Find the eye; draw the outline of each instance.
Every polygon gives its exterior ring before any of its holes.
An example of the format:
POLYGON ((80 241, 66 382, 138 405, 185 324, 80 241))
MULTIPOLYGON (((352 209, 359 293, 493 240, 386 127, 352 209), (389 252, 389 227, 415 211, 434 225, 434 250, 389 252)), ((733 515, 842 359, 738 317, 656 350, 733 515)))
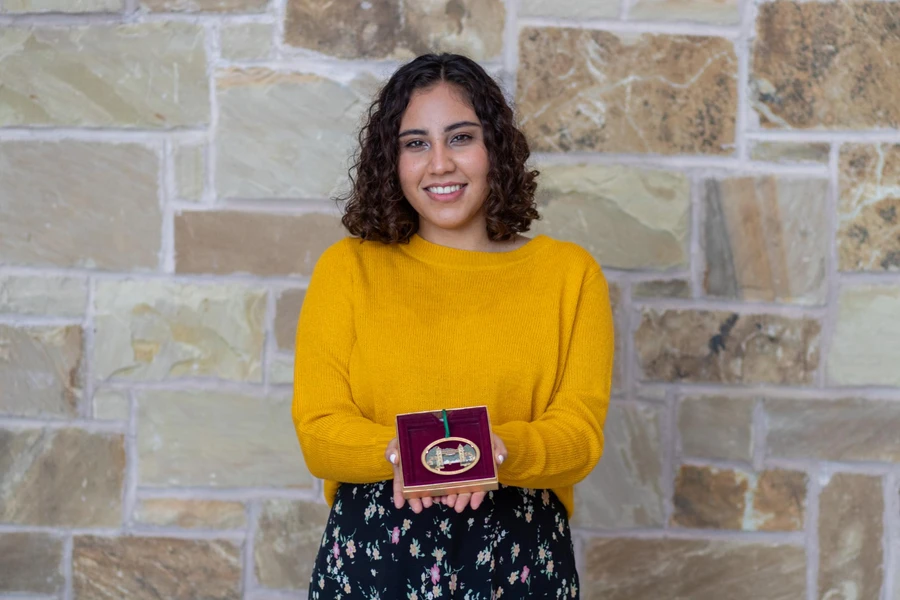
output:
POLYGON ((421 140, 413 140, 405 144, 405 147, 415 149, 423 147, 426 144, 421 140))
POLYGON ((458 141, 463 142, 464 142, 468 141, 472 139, 471 135, 464 133, 462 133, 457 135, 452 138, 451 143, 458 141))

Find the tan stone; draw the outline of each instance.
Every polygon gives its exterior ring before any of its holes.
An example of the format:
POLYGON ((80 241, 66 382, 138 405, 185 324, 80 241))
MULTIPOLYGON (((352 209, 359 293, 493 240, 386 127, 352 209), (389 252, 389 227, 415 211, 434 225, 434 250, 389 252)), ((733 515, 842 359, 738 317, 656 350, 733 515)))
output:
POLYGON ((178 527, 190 529, 243 529, 246 525, 245 506, 239 502, 207 500, 154 498, 141 500, 135 509, 134 520, 142 524, 169 527, 178 527))
POLYGON ((275 23, 224 23, 220 29, 220 43, 222 57, 227 60, 242 61, 267 60, 271 58, 275 51, 274 41, 275 33, 275 23))
POLYGON ((141 7, 154 12, 183 12, 192 13, 199 12, 222 13, 264 13, 268 5, 267 0, 141 0, 141 7))
POLYGON ((839 165, 840 192, 839 201, 838 260, 840 269, 846 271, 900 271, 900 145, 862 145, 852 144, 841 146, 839 165))
POLYGON ((281 350, 294 351, 295 347, 297 326, 300 312, 305 294, 305 289, 290 289, 282 292, 278 297, 276 305, 276 312, 274 324, 274 330, 277 347, 281 350))
POLYGON ((738 0, 636 0, 629 8, 629 19, 639 20, 692 21, 730 25, 740 23, 740 5, 738 0))
POLYGON ((284 417, 290 414, 291 398, 257 397, 218 392, 189 392, 147 391, 138 396, 138 424, 137 439, 140 484, 148 487, 193 486, 230 487, 311 487, 314 481, 306 468, 291 420, 284 417))
POLYGON ((752 439, 752 429, 754 400, 742 398, 711 397, 682 398, 678 411, 678 427, 683 456, 742 461, 750 462, 753 456, 752 439))
POLYGON ((294 357, 291 355, 284 355, 278 354, 270 357, 269 372, 269 384, 274 385, 284 385, 293 384, 294 378, 294 357))
POLYGON ((0 313, 65 317, 81 317, 85 312, 87 297, 87 285, 84 279, 76 277, 49 277, 22 275, 0 275, 0 313))
POLYGON ((130 401, 127 392, 119 390, 102 390, 95 392, 93 400, 93 416, 97 419, 104 420, 127 421, 130 415, 130 401))
POLYGON ((176 146, 174 153, 174 168, 176 191, 178 198, 183 200, 198 201, 202 198, 205 186, 206 170, 205 146, 198 144, 176 146))
POLYGON ((690 197, 689 180, 681 173, 590 165, 561 165, 557 166, 542 166, 538 196, 538 208, 542 218, 531 225, 534 233, 577 242, 590 252, 604 267, 628 269, 648 268, 662 269, 687 265, 687 243, 690 227, 690 197))
POLYGON ((176 216, 175 229, 176 270, 180 273, 250 273, 258 275, 310 275, 318 258, 325 249, 347 235, 338 217, 320 212, 294 216, 223 211, 187 212, 176 216))
POLYGON ((830 145, 825 143, 775 142, 761 141, 752 143, 750 150, 750 156, 752 160, 781 163, 810 163, 827 164, 829 160, 830 145))
POLYGON ((347 186, 349 158, 355 143, 354 135, 364 108, 368 106, 375 78, 362 76, 346 84, 313 75, 277 72, 262 68, 232 69, 218 73, 217 94, 220 118, 216 141, 216 189, 220 197, 259 198, 321 198, 333 195, 347 186))
POLYGON ((617 0, 558 0, 550 3, 545 0, 522 0, 519 10, 519 15, 526 17, 550 17, 574 19, 592 19, 615 18, 619 17, 621 10, 621 3, 617 0))
POLYGON ((4 0, 1 12, 10 13, 43 13, 47 12, 64 13, 118 12, 124 10, 124 0, 4 0))
POLYGON ((767 434, 766 445, 770 456, 780 457, 840 461, 869 461, 900 462, 900 403, 893 401, 854 399, 830 400, 768 399, 764 402, 767 424, 767 434))
POLYGON ((614 354, 613 377, 611 391, 614 394, 626 391, 625 370, 626 355, 625 350, 625 340, 628 333, 626 322, 626 308, 622 301, 622 292, 620 286, 613 282, 608 282, 608 290, 614 321, 614 354))
POLYGON ((584 566, 580 571, 582 599, 587 600, 658 600, 665 599, 722 600, 725 592, 729 600, 795 600, 806 597, 806 559, 803 547, 757 543, 744 543, 722 540, 635 539, 596 538, 587 542, 584 566))
POLYGON ((643 380, 667 381, 743 383, 811 384, 819 362, 820 324, 815 320, 758 314, 739 314, 720 311, 644 309, 634 339, 639 365, 643 372, 643 380))
POLYGON ((122 497, 125 462, 124 440, 122 434, 90 433, 77 429, 29 430, 14 431, 0 430, 0 522, 22 525, 65 527, 115 527, 121 525, 122 497))
POLYGON ((38 593, 55 594, 61 591, 64 581, 61 569, 63 540, 52 534, 30 532, 28 533, 0 533, 0 593, 38 593))
POLYGON ((329 507, 323 504, 290 500, 269 500, 264 503, 260 517, 254 545, 254 562, 256 578, 262 586, 281 589, 304 588, 308 586, 312 570, 329 514, 329 507))
POLYGON ((819 517, 818 528, 820 553, 818 575, 819 598, 881 598, 883 574, 883 553, 882 549, 884 502, 881 477, 849 474, 835 474, 822 490, 819 501, 819 517))
POLYGON ((20 416, 57 417, 73 417, 77 415, 81 395, 82 331, 79 326, 55 327, 30 327, 16 328, 0 324, 0 414, 20 416))
POLYGON ((720 38, 692 36, 621 33, 584 29, 524 28, 519 37, 519 67, 516 96, 521 125, 534 150, 553 152, 587 151, 672 154, 705 154, 720 155, 733 153, 737 107, 737 61, 732 41, 720 38))
POLYGON ((828 192, 828 182, 824 179, 799 180, 770 177, 748 178, 707 180, 705 186, 705 249, 707 269, 704 283, 708 295, 752 301, 777 301, 804 304, 823 304, 825 300, 825 255, 828 248, 825 205, 828 192))
POLYGON ((659 297, 668 298, 691 298, 691 287, 689 281, 681 279, 662 279, 660 280, 636 282, 632 289, 632 296, 635 298, 655 298, 659 297))
POLYGON ((154 380, 190 377, 209 377, 245 381, 260 381, 266 295, 264 290, 233 284, 191 284, 157 280, 144 281, 99 282, 95 296, 95 313, 94 374, 98 379, 119 378, 154 380))
POLYGON ((900 123, 900 105, 895 101, 900 94, 900 78, 892 58, 900 54, 900 35, 894 26, 900 15, 900 7, 894 3, 862 1, 856 2, 798 2, 783 0, 760 5, 751 61, 751 99, 763 128, 832 129, 866 129, 876 127, 897 127, 900 123))
MULTIPOLYGON (((155 22, 135 24, 4 29, 0 37, 0 81, 5 82, 0 98, 0 126, 32 126, 41 125, 159 129, 205 125, 209 122, 210 106, 203 27, 183 22, 155 22)), ((57 166, 61 174, 72 169, 62 163, 57 166)), ((76 169, 69 177, 80 174, 76 169)))
POLYGON ((900 355, 900 321, 896 317, 900 312, 900 286, 887 286, 867 285, 841 288, 839 295, 835 329, 827 359, 827 376, 831 383, 842 385, 877 385, 900 386, 900 371, 897 366, 900 355))
MULTIPOLYGON (((4 263, 123 270, 156 268, 160 251, 161 219, 158 196, 159 159, 149 148, 133 144, 115 144, 65 140, 56 142, 10 141, 0 143, 0 213, 0 253, 4 263)), ((0 122, 3 114, 3 92, 0 92, 0 122)), ((0 81, 5 81, 2 64, 0 58, 0 81)), ((37 63, 31 70, 39 70, 37 63)))
POLYGON ((136 600, 148 600, 162 598, 170 600, 239 600, 241 596, 241 566, 240 549, 231 542, 224 541, 159 538, 75 536, 72 560, 74 600, 118 600, 125 598, 136 600))
POLYGON ((752 501, 751 522, 754 528, 760 531, 798 531, 804 528, 806 496, 808 479, 804 473, 784 470, 768 470, 758 475, 752 501))
POLYGON ((325 3, 315 0, 288 0, 285 43, 342 58, 391 58, 407 60, 428 52, 462 53, 474 60, 482 60, 498 57, 502 48, 502 35, 505 19, 505 10, 502 0, 434 0, 427 2, 403 2, 399 0, 374 0, 361 6, 357 0, 336 0, 325 3))
POLYGON ((613 529, 632 527, 659 527, 665 522, 661 481, 662 464, 660 410, 658 406, 630 404, 613 404, 609 407, 606 429, 605 455, 589 476, 577 485, 575 490, 576 508, 572 523, 578 527, 613 529))

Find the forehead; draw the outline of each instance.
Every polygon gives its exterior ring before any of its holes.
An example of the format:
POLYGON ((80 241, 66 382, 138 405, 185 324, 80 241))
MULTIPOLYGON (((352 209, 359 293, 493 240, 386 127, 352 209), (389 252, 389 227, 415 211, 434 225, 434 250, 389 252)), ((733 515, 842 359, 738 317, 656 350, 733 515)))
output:
POLYGON ((464 120, 478 122, 475 112, 462 90, 446 83, 440 83, 432 87, 422 90, 418 90, 412 95, 401 120, 401 128, 414 127, 426 128, 430 124, 434 126, 440 126, 464 120))

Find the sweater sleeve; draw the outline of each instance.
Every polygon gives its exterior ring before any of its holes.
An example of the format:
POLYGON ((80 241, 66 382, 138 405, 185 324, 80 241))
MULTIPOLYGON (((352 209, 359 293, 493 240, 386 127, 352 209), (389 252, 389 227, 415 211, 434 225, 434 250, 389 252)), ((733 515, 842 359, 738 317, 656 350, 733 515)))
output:
POLYGON ((392 466, 384 459, 385 448, 395 434, 392 428, 378 424, 363 416, 352 396, 349 377, 349 362, 355 339, 353 312, 353 279, 344 244, 338 243, 327 249, 316 263, 302 306, 297 327, 292 415, 296 431, 308 469, 316 477, 346 483, 370 483, 393 478, 392 466))
POLYGON ((508 458, 498 469, 499 482, 513 486, 539 488, 555 488, 573 485, 586 477, 598 462, 603 452, 603 428, 609 403, 614 349, 614 329, 607 283, 601 271, 596 271, 583 282, 561 380, 544 414, 532 422, 512 421, 495 426, 492 431, 504 441, 508 451, 508 458))

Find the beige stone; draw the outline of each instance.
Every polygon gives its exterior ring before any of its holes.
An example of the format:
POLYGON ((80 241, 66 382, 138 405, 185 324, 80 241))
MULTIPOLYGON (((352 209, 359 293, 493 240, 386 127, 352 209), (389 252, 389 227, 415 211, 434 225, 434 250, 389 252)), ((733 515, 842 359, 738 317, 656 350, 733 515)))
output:
MULTIPOLYGON (((123 270, 147 270, 157 268, 161 242, 161 218, 158 196, 159 159, 150 148, 134 144, 116 144, 66 140, 55 142, 11 141, 0 143, 0 212, 0 253, 4 263, 123 270)), ((0 81, 5 81, 2 61, 0 57, 0 81)), ((0 91, 0 122, 4 112, 2 96, 0 91)), ((31 69, 39 70, 37 63, 31 69)))
POLYGON ((840 269, 844 271, 900 271, 900 189, 900 145, 864 145, 850 144, 841 147, 839 162, 840 195, 839 200, 838 260, 840 269))
POLYGON ((841 461, 869 461, 900 462, 900 403, 893 401, 854 399, 830 400, 768 399, 764 402, 767 424, 767 434, 766 445, 770 456, 790 458, 841 461))
POLYGON ((122 434, 90 433, 76 429, 43 430, 27 429, 14 431, 0 430, 0 522, 21 525, 64 527, 118 527, 122 521, 122 499, 125 463, 124 440, 122 434))
POLYGON ((636 282, 632 289, 632 296, 635 298, 691 298, 691 286, 689 281, 682 279, 662 279, 660 280, 636 282))
POLYGON ((78 326, 54 327, 27 327, 17 328, 0 324, 0 414, 31 417, 73 417, 77 415, 82 389, 82 329, 78 326))
POLYGON ((10 13, 43 13, 47 12, 62 13, 118 12, 124 10, 124 0, 4 0, 1 12, 10 13))
MULTIPOLYGON (((203 27, 182 22, 156 22, 149 23, 114 25, 99 24, 67 27, 7 28, 0 35, 0 80, 5 83, 0 97, 0 126, 37 126, 100 127, 159 129, 205 125, 209 122, 210 106, 203 27)), ((71 169, 58 165, 61 174, 71 169)))
POLYGON ((629 18, 635 20, 690 21, 731 25, 738 24, 740 20, 740 4, 738 0, 636 0, 629 8, 629 18))
POLYGON ((658 406, 631 404, 612 404, 608 410, 604 456, 588 477, 577 485, 575 490, 576 508, 572 525, 579 527, 614 529, 633 527, 659 527, 665 522, 661 481, 662 463, 660 410, 658 406))
POLYGON ((826 298, 825 257, 828 245, 825 207, 828 193, 828 182, 824 179, 790 179, 770 177, 707 180, 705 184, 705 243, 706 265, 705 288, 709 295, 743 300, 769 302, 777 301, 804 304, 823 304, 826 298))
POLYGON ((662 269, 687 265, 687 242, 690 226, 690 193, 688 179, 681 173, 590 165, 562 165, 558 166, 542 166, 538 196, 538 208, 542 218, 531 225, 534 233, 577 242, 590 252, 604 267, 628 269, 662 269))
POLYGON ((64 581, 61 569, 63 540, 53 534, 30 532, 28 533, 0 533, 0 593, 39 593, 54 594, 61 591, 64 581))
POLYGON ((865 475, 835 474, 823 488, 819 500, 819 520, 818 524, 819 546, 818 590, 820 598, 881 598, 883 576, 883 552, 882 548, 884 503, 881 478, 865 475))
POLYGON ((137 439, 140 485, 152 487, 186 486, 241 487, 257 486, 307 488, 313 486, 313 479, 307 470, 290 417, 290 398, 263 397, 217 392, 191 392, 147 391, 138 396, 138 424, 137 439))
POLYGON ((173 161, 176 191, 178 198, 183 200, 198 201, 202 199, 205 185, 206 171, 206 158, 205 146, 201 144, 177 145, 174 151, 173 161))
POLYGON ((796 546, 711 540, 643 539, 596 538, 587 542, 584 566, 580 571, 582 598, 586 600, 658 600, 665 599, 722 600, 725 591, 729 600, 795 600, 806 597, 806 560, 804 548, 796 546))
POLYGON ((626 392, 625 369, 626 356, 625 351, 625 339, 628 334, 626 316, 626 308, 622 300, 622 292, 620 286, 613 282, 608 282, 608 290, 614 321, 614 353, 613 376, 611 391, 614 394, 626 392))
POLYGON ((154 12, 179 12, 194 13, 198 12, 221 13, 264 13, 268 5, 268 0, 141 0, 141 7, 154 12))
POLYGON ((329 514, 329 507, 323 504, 291 500, 268 500, 263 505, 254 544, 254 565, 256 577, 262 586, 283 589, 307 587, 329 514))
POLYGON ((93 416, 97 419, 104 420, 127 421, 130 415, 130 401, 127 392, 120 390, 100 390, 95 392, 93 400, 93 416))
POLYGON ((712 397, 689 397, 681 400, 678 411, 678 428, 683 456, 751 462, 753 456, 752 435, 754 400, 742 398, 712 397))
POLYGON ((900 321, 896 317, 900 312, 900 286, 865 285, 841 288, 839 295, 835 329, 827 359, 827 375, 831 383, 842 385, 877 385, 900 386, 900 369, 896 369, 900 355, 900 321))
POLYGON ((650 381, 669 381, 735 383, 771 383, 787 385, 811 384, 819 362, 820 323, 814 320, 759 314, 744 314, 699 310, 657 310, 648 308, 642 311, 640 324, 634 337, 639 366, 643 372, 642 379, 650 381))
POLYGON ((157 526, 193 529, 243 529, 246 525, 246 509, 242 503, 229 501, 182 499, 153 498, 140 500, 135 510, 133 518, 138 523, 157 526))
POLYGON ((321 198, 333 195, 347 186, 349 161, 361 115, 369 102, 374 79, 362 76, 346 84, 314 75, 278 72, 260 68, 221 71, 216 81, 220 117, 216 141, 216 189, 220 197, 261 198, 321 198))
POLYGON ((900 94, 900 78, 892 58, 900 54, 900 37, 895 26, 900 10, 896 4, 870 1, 848 2, 798 2, 784 1, 760 4, 751 59, 751 100, 763 128, 830 129, 865 129, 877 127, 897 127, 900 123, 900 107, 895 100, 900 94))
POLYGON ((272 214, 258 214, 233 211, 203 211, 183 213, 175 217, 175 235, 176 271, 180 273, 249 273, 266 276, 283 275, 309 276, 322 251, 347 235, 338 217, 330 214, 314 213, 293 216, 272 214))
POLYGON ((235 284, 190 284, 171 281, 151 280, 145 281, 98 282, 95 298, 94 376, 99 379, 120 378, 151 380, 191 377, 209 377, 245 381, 260 381, 266 295, 266 291, 235 284))
POLYGON ((64 317, 82 317, 85 311, 87 298, 87 286, 84 278, 74 277, 49 277, 22 275, 0 275, 0 313, 64 317))
POLYGON ((752 160, 781 163, 810 163, 827 164, 829 160, 830 145, 825 143, 775 142, 761 141, 752 143, 750 150, 750 156, 752 160))
POLYGON ((222 57, 227 60, 242 61, 267 60, 271 58, 275 51, 274 41, 275 33, 275 23, 224 23, 220 29, 220 44, 222 57))
POLYGON ((283 291, 277 298, 274 330, 277 347, 281 350, 293 351, 295 347, 297 326, 300 312, 305 294, 305 289, 289 289, 283 291))
POLYGON ((400 0, 373 0, 362 5, 356 0, 336 0, 325 3, 315 0, 288 0, 285 30, 285 43, 342 58, 390 58, 407 60, 428 52, 443 52, 462 53, 474 60, 482 60, 499 57, 502 47, 502 35, 505 19, 504 3, 500 0, 433 0, 426 2, 404 2, 400 0))
POLYGON ((585 29, 525 28, 520 33, 516 99, 521 125, 534 150, 552 152, 594 151, 632 153, 725 155, 733 153, 737 107, 737 61, 732 41, 721 38, 693 36, 622 33, 585 29))
POLYGON ((269 383, 273 385, 284 385, 293 384, 294 378, 294 359, 293 355, 276 354, 270 357, 269 372, 269 383))
POLYGON ((574 19, 593 19, 616 18, 620 16, 621 2, 617 0, 558 0, 554 2, 548 2, 544 0, 522 0, 519 10, 519 15, 525 17, 550 17, 574 19))
POLYGON ((136 600, 166 599, 171 600, 239 600, 241 596, 241 550, 232 542, 224 541, 163 538, 75 536, 72 560, 74 600, 119 600, 125 598, 136 600))

